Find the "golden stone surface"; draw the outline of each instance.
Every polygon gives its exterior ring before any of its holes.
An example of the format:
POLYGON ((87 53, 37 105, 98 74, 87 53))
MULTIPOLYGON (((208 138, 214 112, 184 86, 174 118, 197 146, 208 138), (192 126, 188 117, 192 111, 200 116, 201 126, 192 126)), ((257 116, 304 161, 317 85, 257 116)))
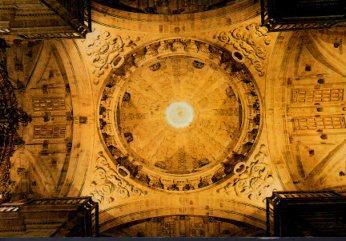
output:
MULTIPOLYGON (((102 235, 117 236, 125 234, 180 235, 203 236, 203 227, 212 228, 205 234, 220 235, 224 234, 244 236, 261 233, 266 227, 265 199, 275 191, 314 190, 332 190, 342 193, 346 191, 345 164, 346 142, 346 75, 345 26, 317 30, 270 33, 260 25, 259 3, 252 0, 243 0, 215 10, 185 14, 146 14, 122 11, 93 2, 93 31, 84 39, 48 40, 10 44, 7 53, 9 78, 15 87, 19 105, 32 116, 32 122, 18 131, 26 144, 17 149, 11 160, 11 176, 15 197, 41 197, 90 196, 100 204, 100 231, 102 235), (173 103, 187 103, 194 112, 183 106, 182 117, 173 120, 168 111, 173 103), (184 128, 174 128, 178 120, 182 120, 184 128)), ((35 16, 30 14, 30 22, 36 23, 35 16)), ((31 28, 34 35, 40 28, 31 28)), ((35 236, 43 235, 36 228, 35 236)), ((20 1, 33 7, 27 1, 20 1)))
POLYGON ((118 127, 123 136, 127 133, 132 133, 133 140, 127 144, 131 151, 143 164, 167 173, 176 174, 187 174, 205 169, 223 161, 232 149, 237 140, 231 137, 240 131, 242 119, 240 104, 235 95, 228 95, 232 87, 232 78, 225 72, 214 67, 209 63, 197 62, 204 67, 196 67, 197 60, 191 57, 173 56, 163 58, 155 64, 161 66, 156 70, 151 70, 152 62, 147 63, 135 70, 128 78, 122 90, 131 96, 130 101, 123 101, 118 108, 118 127))

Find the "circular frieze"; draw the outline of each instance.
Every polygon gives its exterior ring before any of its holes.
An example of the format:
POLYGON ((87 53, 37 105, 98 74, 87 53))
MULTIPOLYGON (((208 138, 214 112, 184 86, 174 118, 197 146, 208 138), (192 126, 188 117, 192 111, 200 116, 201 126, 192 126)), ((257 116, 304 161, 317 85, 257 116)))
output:
POLYGON ((123 58, 119 57, 113 60, 113 70, 107 79, 101 99, 99 113, 100 129, 105 145, 116 164, 127 170, 130 177, 152 188, 171 191, 190 191, 204 188, 221 181, 238 171, 235 167, 249 156, 255 144, 260 128, 261 112, 259 95, 251 74, 243 63, 235 60, 231 53, 224 49, 198 40, 178 39, 169 39, 156 42, 137 49, 123 58))

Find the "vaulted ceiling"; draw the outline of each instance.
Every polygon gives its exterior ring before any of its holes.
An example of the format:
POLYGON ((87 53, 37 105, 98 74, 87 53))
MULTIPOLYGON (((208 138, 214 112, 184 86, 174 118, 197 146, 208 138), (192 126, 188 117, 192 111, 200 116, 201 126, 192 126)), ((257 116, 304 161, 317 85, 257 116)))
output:
MULTIPOLYGON (((344 28, 277 33, 269 33, 260 24, 259 7, 253 0, 238 1, 195 1, 197 8, 182 10, 192 14, 143 14, 148 8, 130 1, 117 1, 122 10, 99 3, 93 3, 93 31, 83 40, 50 40, 30 42, 16 42, 8 51, 8 64, 9 78, 17 89, 17 100, 32 117, 32 123, 19 130, 26 144, 16 150, 12 159, 11 174, 14 189, 18 196, 24 193, 29 197, 84 196, 89 195, 100 204, 100 230, 106 235, 114 236, 131 235, 187 235, 191 236, 236 235, 262 235, 265 227, 265 200, 274 190, 345 190, 346 121, 345 116, 346 58, 343 44, 346 40, 344 28), (131 12, 123 11, 125 6, 131 8, 131 12), (210 229, 205 233, 201 233, 206 226, 210 229)), ((185 6, 179 1, 171 1, 165 8, 164 1, 148 1, 148 6, 156 6, 152 13, 175 13, 179 6, 185 6)))

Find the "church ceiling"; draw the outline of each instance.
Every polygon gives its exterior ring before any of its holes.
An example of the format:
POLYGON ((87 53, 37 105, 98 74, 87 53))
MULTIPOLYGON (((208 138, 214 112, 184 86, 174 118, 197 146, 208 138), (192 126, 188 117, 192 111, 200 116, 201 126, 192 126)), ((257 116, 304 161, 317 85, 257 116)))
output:
MULTIPOLYGON (((11 177, 13 181, 13 187, 18 199, 23 193, 25 197, 42 196, 56 196, 70 189, 69 184, 69 169, 73 173, 78 162, 75 162, 76 156, 84 156, 85 151, 78 150, 82 145, 77 141, 80 137, 80 133, 88 123, 88 116, 84 113, 92 110, 85 108, 82 114, 79 106, 91 104, 82 104, 84 99, 78 95, 79 89, 83 88, 81 83, 77 86, 70 81, 78 74, 72 70, 68 64, 69 57, 64 54, 54 42, 24 42, 13 45, 8 51, 9 77, 16 89, 18 101, 25 111, 30 114, 32 121, 24 128, 19 130, 26 145, 17 149, 12 158, 11 177)), ((84 92, 85 97, 89 95, 84 92)))
MULTIPOLYGON (((231 5, 200 13, 169 15, 127 12, 94 3, 93 18, 93 31, 83 40, 53 40, 12 46, 8 53, 10 79, 18 87, 17 94, 20 103, 34 120, 20 131, 27 144, 16 151, 12 159, 11 175, 18 193, 29 193, 33 196, 92 196, 100 205, 100 230, 108 235, 150 235, 148 226, 162 235, 169 223, 177 223, 170 230, 187 230, 192 235, 205 225, 211 225, 210 229, 226 235, 259 233, 265 226, 265 199, 275 190, 320 190, 328 188, 343 191, 345 186, 346 127, 345 122, 345 52, 342 44, 346 42, 344 31, 337 28, 328 30, 285 33, 269 33, 259 25, 258 7, 251 1, 230 1, 231 5), (215 218, 215 223, 204 224, 207 216, 215 218), (239 222, 230 224, 224 220, 239 222)), ((212 237, 216 232, 199 234, 212 237)), ((131 1, 117 1, 131 6, 131 1)))
MULTIPOLYGON (((345 54, 338 44, 345 36, 338 34, 339 29, 332 31, 312 31, 306 35, 297 33, 287 36, 283 42, 276 47, 283 49, 276 54, 285 52, 283 56, 282 72, 279 76, 280 81, 272 77, 277 71, 271 71, 268 84, 277 89, 280 82, 282 91, 268 92, 272 99, 267 105, 273 107, 278 116, 280 112, 283 117, 279 119, 273 116, 272 112, 268 112, 268 123, 271 127, 274 122, 279 132, 275 134, 275 140, 272 132, 270 135, 275 143, 282 143, 274 147, 272 153, 286 164, 288 172, 293 181, 286 184, 304 189, 313 187, 326 187, 342 188, 344 181, 345 160, 345 107, 345 62, 343 61, 345 54), (293 47, 297 51, 291 52, 285 50, 293 47), (284 153, 284 158, 277 156, 280 152, 284 153), (333 35, 328 35, 333 32, 333 35)), ((288 177, 282 172, 280 178, 284 181, 288 177)), ((275 68, 274 64, 270 69, 275 68)))
MULTIPOLYGON (((22 104, 32 117, 32 121, 22 133, 25 137, 24 139, 26 146, 25 150, 18 151, 14 156, 14 170, 18 168, 22 171, 12 173, 14 179, 19 179, 22 177, 31 183, 28 194, 37 193, 48 195, 53 195, 60 191, 64 176, 62 170, 67 167, 70 159, 73 130, 72 120, 73 110, 70 93, 69 85, 64 68, 61 65, 61 60, 56 51, 53 47, 45 47, 45 56, 41 55, 41 59, 37 62, 32 62, 41 68, 36 68, 31 72, 29 76, 25 74, 26 69, 10 72, 13 73, 12 79, 16 79, 19 86, 25 89, 21 99, 22 104), (27 172, 33 167, 33 172, 27 172)), ((19 46, 14 55, 18 58, 24 58, 19 46)), ((16 59, 15 61, 21 61, 16 59)))

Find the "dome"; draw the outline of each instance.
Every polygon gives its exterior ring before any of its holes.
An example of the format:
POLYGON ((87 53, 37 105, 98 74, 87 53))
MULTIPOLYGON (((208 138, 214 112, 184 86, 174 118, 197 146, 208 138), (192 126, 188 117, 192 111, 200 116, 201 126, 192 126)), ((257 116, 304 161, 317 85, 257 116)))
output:
POLYGON ((152 188, 170 191, 190 191, 206 187, 220 181, 242 169, 242 163, 251 153, 256 141, 260 128, 260 100, 252 76, 242 61, 238 52, 233 54, 222 48, 198 40, 178 38, 162 40, 138 49, 123 59, 116 62, 114 70, 109 76, 101 98, 100 117, 101 136, 114 161, 128 170, 127 175, 152 188))

